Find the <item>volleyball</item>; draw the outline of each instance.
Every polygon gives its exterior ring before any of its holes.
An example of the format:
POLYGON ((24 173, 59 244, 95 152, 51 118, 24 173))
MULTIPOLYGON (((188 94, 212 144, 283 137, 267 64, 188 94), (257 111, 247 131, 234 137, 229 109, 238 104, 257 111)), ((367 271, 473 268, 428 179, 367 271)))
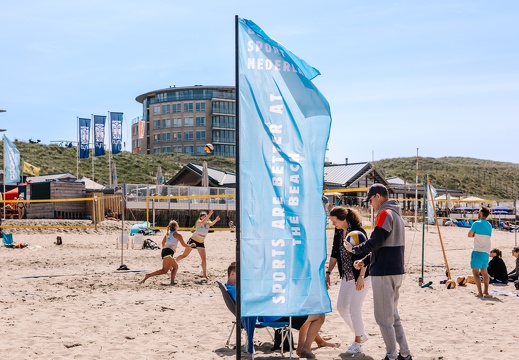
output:
POLYGON ((209 143, 205 145, 204 150, 207 152, 205 153, 209 153, 213 152, 214 148, 214 146, 210 143, 209 143))
POLYGON ((352 245, 352 246, 356 246, 365 241, 366 241, 366 238, 363 232, 355 230, 357 231, 351 231, 351 232, 347 234, 345 241, 346 241, 352 245))
POLYGON ((457 284, 460 286, 465 286, 467 282, 467 279, 463 276, 461 276, 457 278, 457 284))
POLYGON ((452 280, 448 280, 447 279, 446 284, 447 289, 452 289, 456 287, 456 282, 455 282, 452 280))

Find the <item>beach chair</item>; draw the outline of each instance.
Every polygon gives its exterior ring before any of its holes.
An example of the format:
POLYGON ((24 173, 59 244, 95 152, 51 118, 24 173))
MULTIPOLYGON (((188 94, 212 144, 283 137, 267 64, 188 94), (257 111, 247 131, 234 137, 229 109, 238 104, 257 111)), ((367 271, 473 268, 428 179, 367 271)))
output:
POLYGON ((138 248, 136 249, 142 249, 143 241, 143 234, 141 233, 137 233, 133 235, 132 240, 132 249, 138 248))
POLYGON ((116 242, 116 249, 119 249, 120 245, 121 246, 124 248, 128 249, 129 243, 129 238, 128 234, 124 234, 123 236, 122 234, 118 236, 116 242), (122 242, 121 239, 121 235, 122 237, 122 242))
POLYGON ((3 243, 5 247, 12 248, 14 247, 13 243, 13 239, 12 234, 10 234, 2 233, 3 243))
MULTIPOLYGON (((274 329, 281 329, 281 351, 282 357, 284 352, 283 345, 286 338, 292 339, 291 329, 288 322, 261 322, 257 320, 257 317, 242 317, 242 330, 248 327, 248 324, 253 324, 254 328, 249 330, 247 334, 247 352, 252 353, 252 359, 254 359, 254 344, 253 346, 254 329, 259 328, 265 328, 274 342, 273 334, 268 330, 268 326, 274 329)), ((219 281, 215 281, 222 293, 223 298, 226 305, 233 315, 236 316, 236 306, 235 302, 230 294, 224 284, 219 281)), ((236 321, 232 320, 232 327, 226 343, 226 347, 229 347, 230 340, 236 326, 236 321)), ((293 349, 289 349, 291 353, 293 349)))

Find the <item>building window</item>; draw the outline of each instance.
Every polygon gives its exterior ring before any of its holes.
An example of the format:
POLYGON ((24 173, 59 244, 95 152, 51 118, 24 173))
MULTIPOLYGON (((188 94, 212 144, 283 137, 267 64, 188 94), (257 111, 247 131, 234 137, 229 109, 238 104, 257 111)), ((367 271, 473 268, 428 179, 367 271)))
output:
POLYGON ((194 139, 194 135, 193 131, 185 131, 184 134, 184 141, 193 141, 194 139))
POLYGON ((161 127, 161 120, 154 120, 153 123, 153 129, 160 129, 161 127))
POLYGON ((194 147, 192 146, 184 146, 184 153, 186 154, 193 155, 194 147))
POLYGON ((196 117, 196 126, 199 127, 205 127, 206 125, 206 118, 204 117, 196 117))
POLYGON ((161 151, 161 149, 159 148, 154 148, 153 150, 154 154, 159 154, 161 151))
POLYGON ((206 140, 206 132, 205 130, 203 131, 196 131, 196 138, 197 142, 199 140, 206 140))
POLYGON ((153 108, 153 114, 156 115, 160 115, 161 106, 159 105, 155 105, 153 108))
POLYGON ((233 145, 216 145, 214 151, 214 155, 228 157, 235 157, 235 146, 233 145))
POLYGON ((176 127, 182 127, 182 119, 180 118, 174 118, 173 121, 173 125, 174 129, 176 127))
POLYGON ((213 142, 223 143, 234 144, 235 142, 235 131, 227 130, 213 130, 212 135, 213 142))
POLYGON ((194 121, 193 117, 187 117, 185 118, 184 119, 184 127, 192 127, 194 125, 194 121))
POLYGON ((214 113, 231 114, 235 114, 235 103, 233 102, 220 101, 216 101, 212 103, 212 112, 214 113))
POLYGON ((167 105, 162 105, 162 114, 170 114, 170 106, 169 104, 167 105))
POLYGON ((206 110, 206 103, 204 102, 197 102, 196 105, 196 112, 205 112, 206 110))
POLYGON ((227 116, 217 115, 212 117, 212 124, 213 128, 223 128, 234 129, 236 128, 236 124, 235 117, 233 116, 227 116))
POLYGON ((160 134, 157 134, 153 135, 153 142, 156 143, 160 143, 161 141, 161 136, 160 134))
POLYGON ((162 136, 162 142, 170 142, 171 138, 171 134, 169 132, 167 133, 163 133, 162 136))
POLYGON ((184 112, 193 112, 193 103, 184 103, 184 112))
POLYGON ((182 153, 182 146, 173 146, 172 148, 172 152, 175 153, 182 153))
POLYGON ((180 132, 173 132, 172 135, 173 142, 178 142, 182 141, 182 133, 180 132))
POLYGON ((181 111, 181 104, 179 103, 175 103, 177 104, 172 104, 172 112, 175 113, 180 113, 181 111))
POLYGON ((163 119, 162 122, 162 128, 170 128, 171 126, 171 119, 163 119))
POLYGON ((204 146, 198 146, 197 144, 196 149, 196 155, 207 155, 207 153, 205 151, 204 146))
POLYGON ((171 151, 171 147, 163 147, 162 150, 163 153, 170 153, 171 151))

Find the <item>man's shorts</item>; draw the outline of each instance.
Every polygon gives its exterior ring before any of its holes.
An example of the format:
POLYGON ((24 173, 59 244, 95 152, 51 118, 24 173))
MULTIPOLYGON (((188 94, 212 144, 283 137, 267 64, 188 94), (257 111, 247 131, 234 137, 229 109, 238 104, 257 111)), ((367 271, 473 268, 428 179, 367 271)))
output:
POLYGON ((474 269, 488 269, 489 254, 485 252, 473 251, 471 255, 471 268, 474 269))

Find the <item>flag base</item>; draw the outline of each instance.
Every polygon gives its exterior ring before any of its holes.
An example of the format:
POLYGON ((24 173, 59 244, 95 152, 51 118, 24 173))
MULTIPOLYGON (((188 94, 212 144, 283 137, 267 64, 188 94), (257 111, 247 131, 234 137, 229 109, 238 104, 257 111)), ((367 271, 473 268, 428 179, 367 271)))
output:
POLYGON ((130 270, 125 264, 121 264, 117 270, 119 271, 124 270, 130 270))

